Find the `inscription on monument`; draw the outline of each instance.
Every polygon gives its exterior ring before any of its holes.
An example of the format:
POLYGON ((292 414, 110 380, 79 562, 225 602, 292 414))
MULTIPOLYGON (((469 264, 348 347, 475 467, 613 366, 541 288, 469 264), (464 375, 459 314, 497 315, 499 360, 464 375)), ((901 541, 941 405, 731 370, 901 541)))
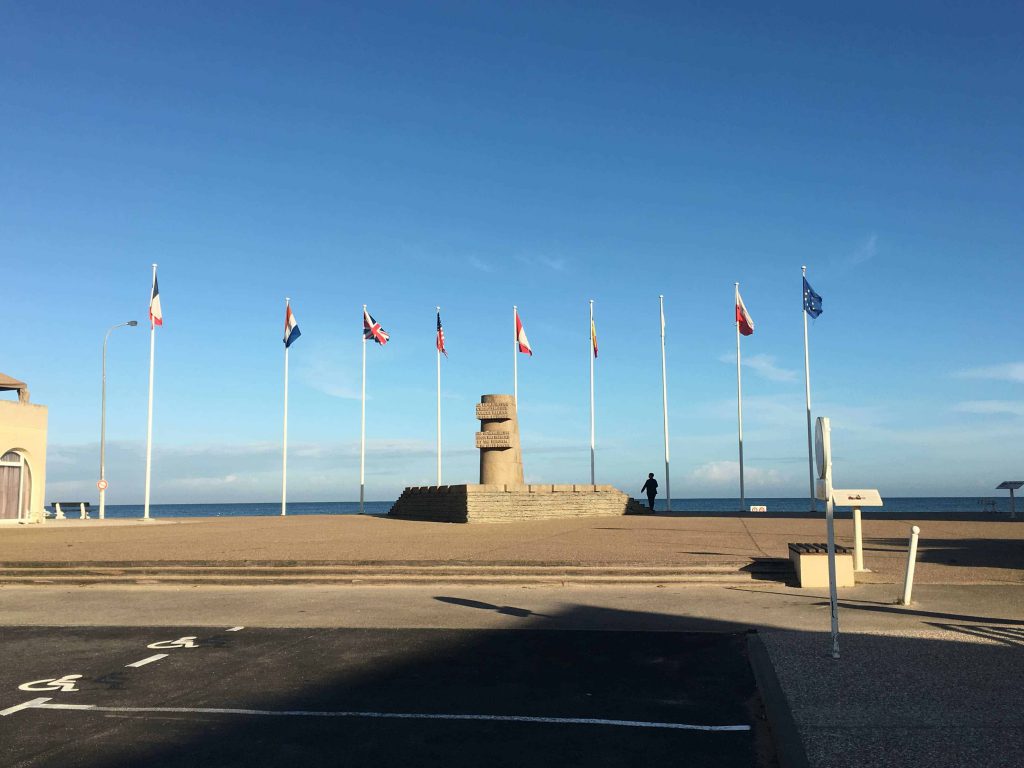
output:
POLYGON ((523 485, 524 479, 517 415, 514 396, 505 394, 489 394, 481 396, 481 401, 476 407, 476 416, 481 422, 481 431, 476 433, 476 446, 480 451, 480 483, 484 485, 523 485))
POLYGON ((476 405, 476 418, 479 420, 509 420, 515 417, 515 409, 513 404, 509 403, 480 403, 476 405))
POLYGON ((476 432, 476 446, 478 449, 489 448, 510 448, 514 447, 513 439, 514 434, 506 432, 476 432))

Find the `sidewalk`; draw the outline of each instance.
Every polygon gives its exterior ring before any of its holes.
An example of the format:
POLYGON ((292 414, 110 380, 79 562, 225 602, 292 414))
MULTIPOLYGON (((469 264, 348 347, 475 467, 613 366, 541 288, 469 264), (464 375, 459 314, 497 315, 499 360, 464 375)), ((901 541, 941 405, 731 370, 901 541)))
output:
MULTIPOLYGON (((141 564, 221 565, 225 566, 358 564, 368 566, 566 566, 624 568, 742 568, 758 561, 787 559, 789 542, 823 542, 826 536, 824 521, 805 517, 714 516, 708 517, 669 516, 595 518, 467 525, 432 523, 354 515, 274 517, 198 518, 150 521, 70 521, 0 529, 0 565, 141 564)), ((1023 584, 1024 576, 1024 522, 969 520, 879 520, 864 516, 865 565, 872 572, 858 575, 858 583, 899 583, 903 577, 909 528, 916 523, 921 527, 916 584, 1023 584)), ((836 522, 837 543, 852 547, 852 520, 840 519, 836 522)))

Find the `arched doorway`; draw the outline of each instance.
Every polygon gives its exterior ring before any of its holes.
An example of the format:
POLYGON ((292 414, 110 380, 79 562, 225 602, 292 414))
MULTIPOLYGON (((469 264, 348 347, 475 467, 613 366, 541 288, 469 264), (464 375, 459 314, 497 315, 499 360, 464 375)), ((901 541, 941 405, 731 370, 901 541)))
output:
POLYGON ((30 469, 23 455, 16 451, 9 451, 0 456, 0 521, 7 520, 26 520, 29 516, 31 493, 31 474, 30 469))

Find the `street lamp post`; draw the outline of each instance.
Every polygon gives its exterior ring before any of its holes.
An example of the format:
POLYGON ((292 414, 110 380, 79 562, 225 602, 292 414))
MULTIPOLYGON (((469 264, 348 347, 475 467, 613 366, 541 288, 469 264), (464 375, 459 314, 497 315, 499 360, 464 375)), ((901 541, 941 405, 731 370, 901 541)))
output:
POLYGON ((138 325, 138 321, 132 320, 113 326, 107 330, 103 343, 102 364, 101 426, 100 454, 99 508, 99 519, 105 519, 105 492, 106 488, 105 473, 105 430, 106 408, 106 368, 107 344, 111 332, 117 328, 127 326, 134 327, 138 325))

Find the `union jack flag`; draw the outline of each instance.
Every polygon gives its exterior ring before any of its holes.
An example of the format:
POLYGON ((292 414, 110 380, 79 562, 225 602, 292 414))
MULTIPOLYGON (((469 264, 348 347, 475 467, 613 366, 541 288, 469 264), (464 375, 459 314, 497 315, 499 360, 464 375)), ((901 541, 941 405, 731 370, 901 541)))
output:
POLYGON ((364 307, 364 340, 374 340, 378 344, 383 346, 389 341, 390 335, 382 329, 381 325, 370 315, 364 307))
POLYGON ((437 312, 437 328, 436 347, 438 351, 442 353, 447 357, 447 352, 445 346, 445 338, 440 316, 439 309, 437 312))

